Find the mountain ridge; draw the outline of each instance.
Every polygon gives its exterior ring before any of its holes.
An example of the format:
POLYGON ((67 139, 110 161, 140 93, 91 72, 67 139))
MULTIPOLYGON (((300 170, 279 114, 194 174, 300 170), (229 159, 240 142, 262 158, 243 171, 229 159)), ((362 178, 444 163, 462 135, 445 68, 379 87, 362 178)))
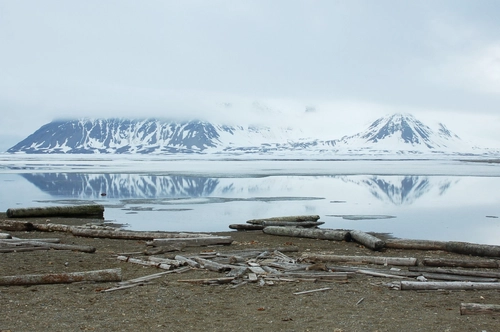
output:
POLYGON ((80 154, 248 154, 302 153, 363 154, 388 154, 392 153, 417 154, 427 153, 452 154, 485 153, 480 149, 463 141, 459 136, 452 132, 441 122, 435 131, 410 114, 395 113, 375 120, 364 131, 337 139, 323 140, 305 137, 300 129, 285 127, 245 126, 232 126, 224 124, 217 124, 199 120, 183 121, 173 121, 153 118, 133 119, 112 118, 108 119, 98 119, 56 120, 44 125, 25 139, 7 150, 8 153, 46 154, 57 153, 80 154))

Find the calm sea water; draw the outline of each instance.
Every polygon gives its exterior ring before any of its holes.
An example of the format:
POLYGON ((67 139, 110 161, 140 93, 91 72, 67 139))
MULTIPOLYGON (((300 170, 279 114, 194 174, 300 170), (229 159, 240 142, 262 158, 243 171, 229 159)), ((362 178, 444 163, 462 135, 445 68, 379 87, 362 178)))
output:
POLYGON ((0 160, 0 210, 17 207, 94 203, 105 205, 105 220, 125 224, 128 229, 139 230, 190 231, 227 231, 229 224, 242 223, 249 219, 291 215, 318 214, 325 223, 322 227, 352 229, 385 233, 404 238, 442 240, 455 240, 500 245, 500 169, 496 164, 467 163, 452 161, 258 161, 141 159, 120 159, 76 157, 62 159, 7 156, 0 160))

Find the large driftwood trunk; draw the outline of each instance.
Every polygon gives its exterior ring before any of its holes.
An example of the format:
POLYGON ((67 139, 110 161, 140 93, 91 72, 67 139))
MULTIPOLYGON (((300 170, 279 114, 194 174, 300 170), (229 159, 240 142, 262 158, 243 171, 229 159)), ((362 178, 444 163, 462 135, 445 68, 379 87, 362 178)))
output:
POLYGON ((315 221, 319 220, 321 216, 317 215, 303 215, 299 216, 290 216, 276 217, 260 219, 256 219, 248 220, 247 223, 252 224, 261 224, 265 221, 275 221, 294 222, 315 221))
POLYGON ((408 270, 410 271, 417 272, 440 273, 446 274, 450 274, 466 276, 470 276, 490 278, 500 278, 500 272, 496 271, 479 271, 475 270, 453 269, 429 267, 409 267, 408 270))
POLYGON ((458 242, 453 241, 446 244, 446 250, 452 252, 461 254, 477 256, 494 257, 500 257, 500 246, 492 245, 474 244, 476 243, 458 242))
POLYGON ((103 219, 104 215, 104 206, 95 204, 90 205, 64 206, 39 207, 23 208, 14 208, 8 209, 6 213, 8 218, 16 218, 39 217, 53 217, 57 216, 66 217, 87 217, 103 219))
POLYGON ((353 240, 359 243, 372 250, 380 250, 385 247, 385 242, 382 240, 374 236, 359 230, 351 230, 350 234, 353 240))
POLYGON ((186 246, 196 246, 219 245, 230 245, 233 241, 232 237, 228 236, 213 236, 211 237, 201 237, 197 238, 193 237, 189 238, 167 238, 153 239, 153 241, 146 244, 156 246, 163 246, 175 243, 182 243, 186 246))
POLYGON ((270 226, 264 228, 263 232, 267 234, 274 235, 285 236, 298 237, 313 238, 318 239, 340 241, 350 241, 351 237, 349 231, 344 230, 322 229, 307 229, 292 227, 288 227, 270 226))
POLYGON ((399 249, 422 250, 446 250, 446 246, 447 242, 443 241, 416 240, 410 239, 387 239, 385 246, 387 248, 399 249))
POLYGON ((88 237, 107 238, 121 239, 144 240, 152 240, 158 238, 200 238, 208 236, 206 234, 188 233, 145 232, 128 231, 110 230, 101 230, 82 228, 75 228, 71 230, 72 234, 76 236, 88 237))
POLYGON ((69 232, 76 236, 86 237, 103 238, 125 239, 136 240, 152 240, 156 238, 175 238, 206 237, 211 236, 210 234, 198 233, 182 233, 160 232, 151 232, 127 231, 86 228, 72 226, 61 224, 46 223, 46 224, 12 220, 0 221, 0 229, 22 231, 33 231, 52 232, 54 231, 69 232))
POLYGON ((268 221, 264 221, 260 224, 265 227, 271 226, 292 227, 297 227, 310 228, 319 226, 324 224, 324 222, 310 221, 299 221, 301 222, 293 221, 280 221, 270 220, 268 221))
POLYGON ((257 224, 230 224, 229 227, 230 229, 243 230, 262 230, 265 226, 257 224))
POLYGON ((444 282, 430 282, 408 281, 401 281, 401 290, 483 290, 500 289, 500 283, 496 282, 464 282, 460 281, 444 282))
POLYGON ((372 264, 385 265, 410 266, 414 266, 418 263, 416 258, 390 257, 374 256, 355 256, 333 255, 326 255, 306 254, 301 257, 311 260, 316 261, 341 262, 370 263, 372 264))
POLYGON ((26 240, 22 241, 10 243, 12 247, 11 249, 16 250, 16 247, 42 247, 50 249, 61 250, 70 250, 83 252, 88 253, 93 253, 96 251, 96 247, 81 245, 72 245, 55 243, 43 242, 26 240))
POLYGON ((86 281, 101 282, 120 281, 122 280, 121 269, 109 269, 105 270, 101 270, 81 272, 63 273, 42 274, 28 275, 6 276, 0 277, 0 286, 30 285, 43 284, 47 284, 68 283, 86 281))
POLYGON ((422 264, 426 266, 443 267, 454 267, 477 268, 498 268, 499 266, 496 260, 470 260, 448 259, 423 259, 422 264))
POLYGON ((494 304, 490 304, 468 303, 461 303, 460 308, 460 314, 463 315, 476 315, 480 314, 493 315, 500 315, 500 305, 494 304))

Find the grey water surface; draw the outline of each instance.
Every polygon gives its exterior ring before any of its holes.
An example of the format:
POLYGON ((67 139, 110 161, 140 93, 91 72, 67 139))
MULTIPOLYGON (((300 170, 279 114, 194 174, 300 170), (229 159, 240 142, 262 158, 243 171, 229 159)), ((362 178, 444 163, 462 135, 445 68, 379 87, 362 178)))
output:
POLYGON ((281 175, 274 172, 258 172, 258 176, 251 172, 232 172, 228 177, 222 172, 175 172, 152 170, 141 171, 140 163, 135 166, 133 172, 129 170, 117 172, 102 168, 86 168, 82 170, 71 168, 57 167, 32 170, 24 168, 18 172, 6 166, 0 174, 0 209, 4 211, 9 208, 35 206, 97 203, 105 206, 105 220, 125 224, 127 229, 137 230, 190 231, 227 231, 229 224, 242 223, 250 219, 292 215, 318 214, 325 223, 322 228, 358 229, 369 232, 391 233, 395 237, 436 240, 455 240, 500 245, 500 218, 494 218, 500 216, 500 177, 493 174, 459 175, 443 175, 441 171, 437 172, 412 170, 412 174, 405 175, 400 171, 394 175, 377 172, 378 163, 374 161, 369 169, 373 174, 362 172, 358 174, 324 174, 332 171, 314 175, 307 172, 290 172, 291 175, 281 175))

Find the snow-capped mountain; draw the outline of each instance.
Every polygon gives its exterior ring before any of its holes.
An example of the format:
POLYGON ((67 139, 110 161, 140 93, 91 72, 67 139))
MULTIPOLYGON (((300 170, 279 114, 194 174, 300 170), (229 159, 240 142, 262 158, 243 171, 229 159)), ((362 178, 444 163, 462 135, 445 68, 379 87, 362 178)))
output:
POLYGON ((435 131, 420 121, 410 114, 395 114, 375 120, 366 130, 351 136, 345 136, 340 139, 331 141, 328 143, 339 149, 347 148, 353 150, 375 151, 412 152, 416 153, 421 152, 466 152, 475 149, 472 145, 464 141, 457 135, 453 133, 442 123, 438 123, 438 127, 435 131))
POLYGON ((234 147, 245 150, 262 148, 267 146, 267 142, 283 143, 294 136, 289 128, 275 130, 265 127, 215 125, 207 122, 201 121, 174 122, 155 119, 132 120, 128 119, 81 119, 66 121, 55 121, 43 126, 34 133, 7 151, 8 152, 43 153, 126 153, 154 154, 175 153, 193 153, 221 151, 225 148, 230 149, 234 147))
POLYGON ((395 114, 375 120, 366 130, 351 136, 345 136, 339 139, 323 140, 305 137, 301 130, 290 128, 246 126, 231 126, 201 121, 193 121, 179 122, 155 119, 86 119, 51 122, 43 126, 31 135, 8 150, 9 153, 88 153, 167 154, 187 153, 210 154, 246 154, 250 153, 267 154, 282 153, 335 155, 339 154, 420 154, 424 153, 459 154, 471 153, 480 154, 484 152, 463 141, 443 124, 439 124, 435 131, 409 114, 395 114))

